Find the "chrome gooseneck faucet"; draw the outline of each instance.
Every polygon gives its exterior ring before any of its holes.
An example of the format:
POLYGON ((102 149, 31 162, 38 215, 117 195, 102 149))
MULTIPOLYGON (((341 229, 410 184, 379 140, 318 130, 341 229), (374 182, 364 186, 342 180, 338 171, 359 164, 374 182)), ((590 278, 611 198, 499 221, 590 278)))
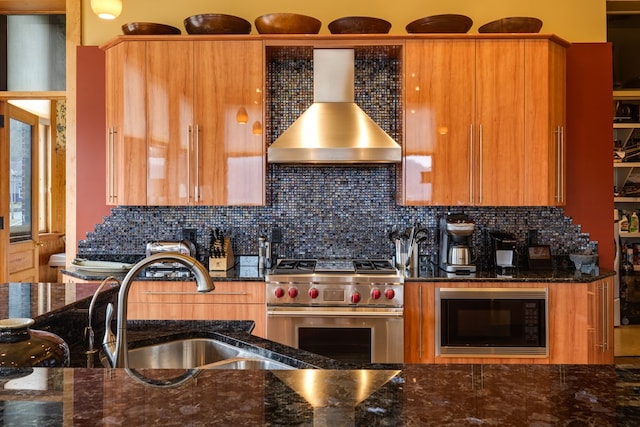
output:
POLYGON ((180 253, 158 253, 145 258, 134 265, 124 278, 118 294, 117 321, 117 336, 111 331, 111 318, 113 314, 113 306, 110 304, 107 308, 107 314, 103 344, 103 349, 112 367, 119 368, 128 368, 128 349, 126 333, 127 331, 127 313, 128 295, 131 285, 140 272, 150 265, 155 263, 167 261, 177 262, 185 266, 193 273, 198 292, 209 292, 214 290, 214 285, 208 272, 204 266, 194 258, 180 253))
POLYGON ((88 314, 88 325, 85 329, 85 337, 88 343, 88 348, 86 352, 87 360, 87 367, 92 368, 94 364, 94 357, 98 350, 94 347, 94 331, 92 327, 92 321, 94 308, 97 298, 102 290, 110 281, 114 282, 114 286, 122 284, 115 276, 107 276, 101 283, 94 293, 89 305, 88 314))

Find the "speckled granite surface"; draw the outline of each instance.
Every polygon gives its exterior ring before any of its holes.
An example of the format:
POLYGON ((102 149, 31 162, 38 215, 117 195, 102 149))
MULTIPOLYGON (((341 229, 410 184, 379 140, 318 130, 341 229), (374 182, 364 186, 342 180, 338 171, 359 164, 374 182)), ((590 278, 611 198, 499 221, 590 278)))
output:
MULTIPOLYGON (((611 276, 615 274, 613 271, 601 269, 597 274, 586 274, 577 272, 572 269, 530 270, 521 269, 515 271, 508 275, 500 275, 493 271, 480 271, 472 276, 467 275, 451 276, 441 271, 425 271, 419 275, 405 277, 405 281, 475 281, 534 282, 554 282, 585 283, 611 276)), ((241 268, 234 268, 224 272, 210 272, 214 281, 264 281, 264 274, 258 271, 257 267, 245 267, 241 268)), ((83 280, 100 281, 104 279, 105 275, 88 272, 71 267, 63 270, 64 273, 83 280)), ((140 280, 154 280, 141 277, 140 280)))
MULTIPOLYGON (((88 300, 84 298, 72 303, 61 296, 50 300, 43 314, 35 316, 37 327, 54 331, 71 343, 73 368, 35 368, 22 378, 2 378, 0 419, 4 425, 27 425, 48 426, 71 425, 258 426, 448 426, 475 425, 516 426, 640 426, 640 366, 622 365, 386 365, 352 366, 274 343, 251 335, 252 322, 178 322, 144 321, 131 322, 129 338, 132 346, 159 341, 168 337, 213 336, 300 369, 281 371, 246 370, 139 370, 135 376, 123 369, 83 368, 86 361, 82 331, 86 323, 88 300), (140 375, 170 383, 177 378, 185 379, 180 384, 158 387, 140 380, 140 375)), ((36 284, 2 284, 0 290, 19 289, 18 297, 6 298, 6 311, 17 301, 37 313, 41 307, 30 307, 42 303, 40 295, 61 287, 36 284)), ((99 297, 100 306, 112 300, 117 289, 109 289, 99 297)))
MULTIPOLYGON (((634 426, 640 425, 640 367, 625 366, 423 365, 408 365, 399 370, 372 371, 332 370, 257 371, 253 370, 197 370, 180 386, 158 388, 140 381, 123 369, 54 369, 36 368, 34 372, 40 378, 27 381, 31 376, 6 382, 0 394, 5 409, 0 415, 6 425, 24 425, 53 426, 64 425, 263 426, 455 426, 483 425, 502 426, 634 426), (45 418, 38 405, 48 405, 45 418), (35 389, 37 384, 47 384, 46 389, 35 389)), ((177 370, 141 370, 137 373, 148 378, 171 380, 185 372, 177 370)))

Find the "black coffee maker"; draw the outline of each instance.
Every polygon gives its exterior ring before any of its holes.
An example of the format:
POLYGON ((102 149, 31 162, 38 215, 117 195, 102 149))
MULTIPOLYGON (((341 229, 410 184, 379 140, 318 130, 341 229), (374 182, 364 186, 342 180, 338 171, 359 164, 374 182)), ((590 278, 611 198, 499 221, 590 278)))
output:
POLYGON ((497 231, 495 232, 490 232, 491 263, 493 268, 499 273, 503 274, 511 272, 516 268, 518 260, 517 245, 517 241, 515 235, 510 233, 497 231))

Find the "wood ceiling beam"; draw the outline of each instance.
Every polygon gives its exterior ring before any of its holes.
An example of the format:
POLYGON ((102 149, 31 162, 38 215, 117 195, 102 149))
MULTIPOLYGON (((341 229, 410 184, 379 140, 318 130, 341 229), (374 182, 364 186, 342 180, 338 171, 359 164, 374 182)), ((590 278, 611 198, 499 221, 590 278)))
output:
POLYGON ((66 10, 66 0, 0 0, 0 14, 64 14, 66 10))

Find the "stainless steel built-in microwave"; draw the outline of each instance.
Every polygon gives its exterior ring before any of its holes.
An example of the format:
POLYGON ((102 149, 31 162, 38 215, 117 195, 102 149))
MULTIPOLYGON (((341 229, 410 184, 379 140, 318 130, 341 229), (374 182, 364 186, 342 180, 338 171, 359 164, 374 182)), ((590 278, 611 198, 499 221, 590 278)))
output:
POLYGON ((436 288, 436 355, 441 356, 515 356, 529 357, 536 356, 548 356, 548 292, 546 288, 436 288))

